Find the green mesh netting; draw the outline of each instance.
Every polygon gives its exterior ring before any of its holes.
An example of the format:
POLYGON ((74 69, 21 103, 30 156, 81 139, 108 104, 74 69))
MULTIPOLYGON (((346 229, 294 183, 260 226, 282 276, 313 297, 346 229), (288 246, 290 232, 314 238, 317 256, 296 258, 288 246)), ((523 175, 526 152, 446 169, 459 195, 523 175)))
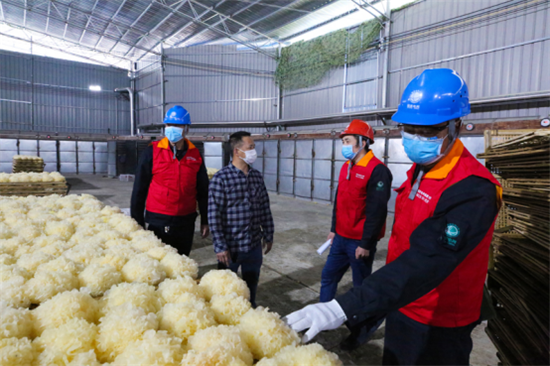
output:
POLYGON ((282 49, 276 72, 276 80, 284 90, 292 90, 310 87, 318 84, 329 70, 357 61, 362 53, 366 51, 374 40, 379 36, 380 28, 380 23, 374 19, 362 24, 352 32, 344 29, 307 41, 298 42, 282 49))

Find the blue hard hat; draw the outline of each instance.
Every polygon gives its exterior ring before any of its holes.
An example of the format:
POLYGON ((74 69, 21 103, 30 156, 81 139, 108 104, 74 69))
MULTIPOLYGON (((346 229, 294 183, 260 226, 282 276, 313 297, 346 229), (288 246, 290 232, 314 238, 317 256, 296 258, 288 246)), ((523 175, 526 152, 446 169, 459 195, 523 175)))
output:
POLYGON ((189 112, 181 106, 177 105, 168 110, 166 114, 163 123, 168 124, 191 125, 191 122, 189 112))
POLYGON ((457 72, 451 69, 441 68, 437 69, 429 69, 425 70, 411 81, 404 91, 397 111, 391 118, 396 122, 404 124, 423 125, 436 125, 451 120, 463 117, 470 113, 470 109, 468 88, 465 82, 457 72))

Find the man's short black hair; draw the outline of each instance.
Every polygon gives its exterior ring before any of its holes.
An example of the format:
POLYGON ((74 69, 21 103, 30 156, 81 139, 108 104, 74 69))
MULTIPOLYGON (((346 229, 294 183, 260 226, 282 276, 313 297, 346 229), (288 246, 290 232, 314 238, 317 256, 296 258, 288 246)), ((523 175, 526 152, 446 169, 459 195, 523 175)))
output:
POLYGON ((232 149, 233 150, 242 144, 244 136, 245 137, 250 137, 251 133, 244 131, 240 131, 233 133, 230 137, 229 141, 232 149))

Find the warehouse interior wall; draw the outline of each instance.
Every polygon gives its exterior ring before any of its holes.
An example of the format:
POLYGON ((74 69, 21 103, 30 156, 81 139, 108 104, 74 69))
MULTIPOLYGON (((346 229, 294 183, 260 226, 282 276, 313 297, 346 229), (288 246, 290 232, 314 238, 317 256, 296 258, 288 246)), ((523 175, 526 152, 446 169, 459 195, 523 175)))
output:
MULTIPOLYGON (((388 107, 397 107, 404 89, 410 80, 427 68, 450 68, 455 70, 467 81, 471 100, 535 92, 550 91, 550 65, 547 61, 550 56, 550 2, 542 0, 521 0, 507 1, 497 0, 463 1, 424 0, 391 14, 390 40, 379 50, 366 52, 359 62, 331 71, 319 85, 303 90, 284 93, 283 118, 302 118, 388 107), (384 54, 389 48, 387 93, 383 93, 384 54)), ((534 102, 478 109, 464 120, 482 123, 508 119, 541 118, 550 114, 550 102, 534 102)), ((287 128, 293 130, 345 127, 347 122, 320 126, 294 127, 287 128)), ((383 123, 372 118, 369 122, 376 126, 383 123)))
POLYGON ((377 99, 377 91, 379 83, 378 76, 378 51, 372 50, 364 53, 357 63, 347 64, 343 67, 331 70, 318 85, 312 87, 289 91, 283 91, 282 106, 282 119, 306 118, 310 117, 375 109, 380 108, 377 99))
MULTIPOLYGON (((550 56, 550 2, 540 0, 523 0, 505 1, 499 0, 457 1, 425 0, 393 14, 391 27, 388 87, 388 107, 398 106, 402 92, 410 80, 427 68, 450 68, 455 70, 467 81, 471 100, 517 94, 550 90, 550 65, 547 61, 550 56)), ((549 103, 528 103, 521 105, 506 105, 471 114, 466 120, 518 118, 547 116, 550 111, 549 103)))
POLYGON ((59 171, 63 173, 98 174, 116 175, 116 158, 114 145, 110 147, 105 138, 93 139, 98 135, 130 135, 130 104, 127 96, 114 92, 115 88, 131 86, 127 70, 50 58, 28 54, 0 51, 0 131, 5 137, 0 139, 0 172, 11 172, 13 155, 29 155, 43 157, 45 164, 44 171, 59 171), (89 90, 90 85, 99 85, 102 90, 98 92, 89 90), (63 137, 64 141, 57 140, 58 136, 63 137), (55 138, 48 141, 48 135, 55 138))
MULTIPOLYGON (((200 46, 164 50, 165 66, 161 67, 160 59, 139 71, 137 80, 139 93, 140 124, 154 123, 162 117, 162 111, 179 102, 190 110, 194 123, 227 122, 228 126, 235 122, 254 122, 305 118, 397 106, 403 90, 410 80, 426 68, 445 67, 454 69, 468 82, 471 100, 550 90, 550 65, 547 61, 550 57, 550 3, 542 0, 503 0, 458 1, 424 0, 392 13, 389 40, 385 40, 382 47, 365 52, 358 62, 330 71, 318 85, 300 90, 280 91, 273 78, 277 62, 264 55, 232 46, 200 46), (387 93, 383 92, 384 52, 388 52, 387 93)), ((546 101, 501 106, 477 110, 465 119, 478 122, 546 116, 550 113, 550 106, 546 101)), ((214 128, 199 128, 196 132, 225 132, 233 129, 218 126, 214 128)), ((288 126, 288 130, 316 130, 322 126, 288 126)), ((347 123, 323 125, 323 128, 341 128, 347 123)), ((381 121, 372 118, 373 125, 382 125, 381 121)))
POLYGON ((164 117, 163 102, 164 98, 163 93, 163 83, 161 58, 156 56, 150 56, 137 64, 137 70, 134 83, 135 91, 135 103, 137 126, 158 123, 164 117))
MULTIPOLYGON (((154 59, 138 71, 136 78, 138 120, 137 125, 142 128, 149 125, 162 123, 164 112, 176 104, 183 105, 190 113, 193 123, 225 122, 229 124, 237 122, 261 122, 278 118, 278 89, 273 80, 276 64, 275 60, 253 51, 239 51, 236 46, 206 46, 163 50, 163 62, 154 59)), ((233 128, 218 128, 216 132, 233 131, 233 128)), ((192 132, 208 131, 209 129, 196 129, 192 132)))
POLYGON ((33 131, 53 134, 57 133, 118 134, 126 135, 130 133, 130 108, 128 99, 118 93, 113 92, 115 88, 131 86, 127 70, 56 59, 28 54, 0 51, 0 130, 11 131, 33 131), (99 85, 102 90, 98 92, 89 90, 90 85, 99 85))

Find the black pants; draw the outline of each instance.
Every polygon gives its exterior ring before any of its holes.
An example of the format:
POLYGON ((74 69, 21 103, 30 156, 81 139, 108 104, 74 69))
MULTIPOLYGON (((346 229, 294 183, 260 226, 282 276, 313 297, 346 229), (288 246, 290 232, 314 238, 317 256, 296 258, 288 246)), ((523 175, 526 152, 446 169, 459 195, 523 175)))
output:
POLYGON ((149 224, 148 229, 154 232, 155 235, 163 242, 177 249, 179 254, 189 256, 192 247, 195 228, 195 219, 191 220, 187 220, 180 225, 176 226, 171 226, 167 231, 165 226, 160 226, 149 224))
POLYGON ((262 245, 258 244, 249 252, 243 253, 245 252, 232 253, 230 266, 228 268, 224 263, 218 262, 218 269, 229 269, 235 273, 238 273, 239 266, 241 269, 242 279, 246 282, 250 292, 250 301, 253 308, 256 308, 256 302, 255 302, 257 290, 263 258, 262 245))
POLYGON ((383 365, 469 365, 469 360, 473 345, 471 338, 471 332, 480 322, 478 321, 464 327, 448 328, 429 326, 412 320, 398 311, 387 314, 383 361, 383 365))

